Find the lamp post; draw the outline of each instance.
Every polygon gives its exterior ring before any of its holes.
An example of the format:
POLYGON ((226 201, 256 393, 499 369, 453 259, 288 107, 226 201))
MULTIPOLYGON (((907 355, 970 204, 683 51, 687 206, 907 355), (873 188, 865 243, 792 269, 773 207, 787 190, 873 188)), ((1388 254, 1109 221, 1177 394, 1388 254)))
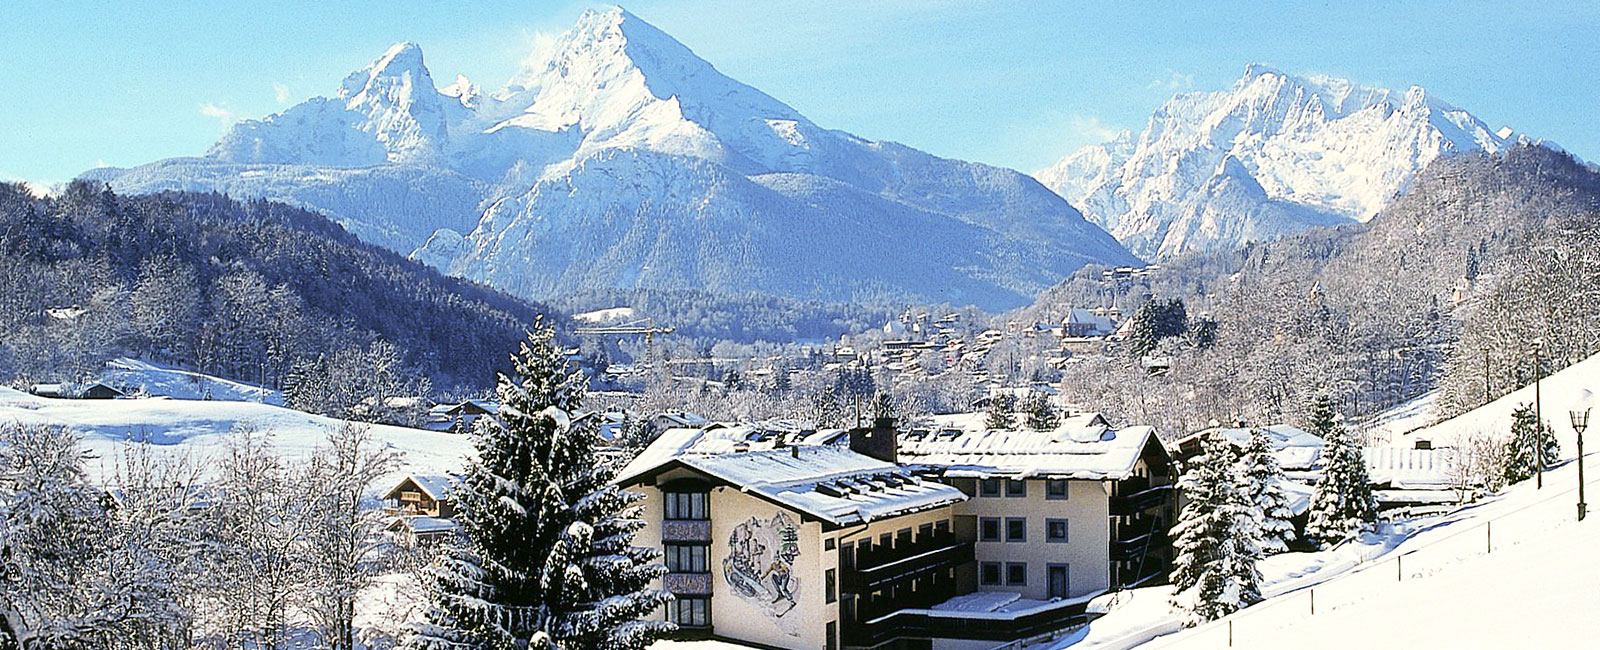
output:
POLYGON ((1584 493, 1584 471, 1583 434, 1586 429, 1594 400, 1594 394, 1588 389, 1584 389, 1570 411, 1571 423, 1577 435, 1578 485, 1578 520, 1582 521, 1586 516, 1586 503, 1584 493))
POLYGON ((1536 489, 1542 489, 1543 450, 1542 439, 1545 423, 1542 417, 1542 401, 1540 387, 1542 376, 1541 353, 1544 342, 1542 338, 1535 338, 1532 342, 1532 351, 1534 359, 1536 423, 1535 446, 1534 453, 1536 461, 1536 489))

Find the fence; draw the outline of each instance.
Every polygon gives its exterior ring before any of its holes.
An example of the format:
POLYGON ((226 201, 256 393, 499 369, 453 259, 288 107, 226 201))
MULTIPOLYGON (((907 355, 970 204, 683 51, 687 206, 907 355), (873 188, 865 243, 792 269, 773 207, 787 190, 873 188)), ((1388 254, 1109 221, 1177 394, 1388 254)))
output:
MULTIPOLYGON (((1546 486, 1551 492, 1532 502, 1397 553, 1376 549, 1372 557, 1362 558, 1356 567, 1343 574, 1319 583, 1279 589, 1282 594, 1219 620, 1140 646, 1144 650, 1229 648, 1282 629, 1310 617, 1352 605, 1397 582, 1430 576, 1444 569, 1535 538, 1563 524, 1570 524, 1576 519, 1576 486, 1557 492, 1546 486)), ((1599 478, 1586 482, 1592 491, 1599 478)))

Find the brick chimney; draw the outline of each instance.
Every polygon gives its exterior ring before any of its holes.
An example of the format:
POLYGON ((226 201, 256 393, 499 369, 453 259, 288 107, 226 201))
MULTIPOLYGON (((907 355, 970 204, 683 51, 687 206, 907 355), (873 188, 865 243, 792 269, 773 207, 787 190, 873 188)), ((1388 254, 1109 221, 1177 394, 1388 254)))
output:
POLYGON ((851 451, 890 463, 897 463, 897 432, 895 426, 895 419, 891 417, 875 418, 872 428, 858 427, 849 431, 849 445, 851 451))

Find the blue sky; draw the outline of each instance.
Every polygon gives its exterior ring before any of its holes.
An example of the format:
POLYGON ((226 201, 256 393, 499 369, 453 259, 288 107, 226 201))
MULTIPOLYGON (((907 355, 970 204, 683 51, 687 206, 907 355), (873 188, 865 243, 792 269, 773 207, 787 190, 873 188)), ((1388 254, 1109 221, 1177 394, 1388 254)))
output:
MULTIPOLYGON (((1600 3, 1539 2, 1503 7, 1477 2, 979 2, 960 0, 771 3, 752 0, 640 0, 623 6, 682 41, 724 72, 785 101, 824 126, 875 139, 895 140, 941 155, 1031 170, 1124 128, 1140 129, 1151 112, 1176 91, 1225 88, 1254 60, 1299 73, 1325 73, 1396 88, 1417 84, 1499 126, 1555 141, 1587 160, 1600 156, 1600 132, 1594 114, 1600 106, 1600 3)), ((344 75, 367 64, 394 41, 419 42, 437 82, 447 83, 459 72, 488 87, 498 87, 530 52, 573 22, 590 2, 466 0, 217 2, 211 1, 113 2, 11 0, 0 26, 0 178, 53 183, 100 164, 127 166, 178 155, 199 155, 235 120, 274 113, 314 95, 330 95, 344 75)))

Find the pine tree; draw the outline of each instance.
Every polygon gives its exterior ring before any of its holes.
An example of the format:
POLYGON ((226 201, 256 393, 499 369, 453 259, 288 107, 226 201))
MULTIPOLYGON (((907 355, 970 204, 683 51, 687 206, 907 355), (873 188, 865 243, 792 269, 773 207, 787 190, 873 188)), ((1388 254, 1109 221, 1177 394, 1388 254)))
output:
POLYGON ((1035 431, 1054 431, 1060 424, 1060 416, 1050 403, 1048 398, 1042 394, 1035 394, 1030 397, 1026 406, 1028 428, 1035 431))
POLYGON ((513 360, 514 377, 501 376, 496 392, 501 405, 498 417, 480 418, 473 429, 479 458, 469 465, 457 493, 463 544, 455 547, 432 569, 429 586, 433 605, 411 641, 411 647, 426 650, 509 650, 526 647, 553 650, 637 650, 673 629, 669 622, 643 620, 671 598, 649 584, 665 575, 659 551, 632 546, 633 535, 646 524, 639 518, 642 496, 609 483, 616 467, 595 456, 598 434, 593 419, 575 424, 568 415, 580 407, 584 383, 581 373, 569 370, 550 327, 541 320, 513 360))
POLYGON ((1288 497, 1282 486, 1284 475, 1275 455, 1275 451, 1266 432, 1252 428, 1248 444, 1241 459, 1241 473, 1245 480, 1248 502, 1254 505, 1254 512, 1261 535, 1260 545, 1264 554, 1282 553, 1288 549, 1287 544, 1296 538, 1295 528, 1290 520, 1293 515, 1288 505, 1288 497))
POLYGON ((1374 525, 1377 520, 1377 510, 1363 454, 1356 442, 1337 420, 1329 398, 1324 394, 1314 405, 1312 412, 1312 431, 1324 439, 1323 472, 1315 488, 1306 529, 1306 537, 1324 547, 1339 543, 1374 525))
POLYGON ((1547 423, 1539 423, 1532 404, 1523 404, 1514 410, 1511 435, 1506 444, 1504 476, 1507 483, 1515 483, 1533 477, 1541 464, 1538 454, 1542 451, 1543 466, 1548 467, 1559 459, 1559 445, 1555 438, 1554 431, 1547 423))
POLYGON ((1247 495, 1240 489, 1241 477, 1234 462, 1232 445, 1221 434, 1211 433, 1202 440, 1202 454, 1189 460, 1181 486, 1189 498, 1173 531, 1175 556, 1172 574, 1174 605, 1185 611, 1185 623, 1190 626, 1219 618, 1261 600, 1258 561, 1262 555, 1258 542, 1259 534, 1247 495))
POLYGON ((1003 393, 992 396, 986 419, 986 428, 993 430, 1008 430, 1014 428, 1016 397, 1009 393, 1003 393))

